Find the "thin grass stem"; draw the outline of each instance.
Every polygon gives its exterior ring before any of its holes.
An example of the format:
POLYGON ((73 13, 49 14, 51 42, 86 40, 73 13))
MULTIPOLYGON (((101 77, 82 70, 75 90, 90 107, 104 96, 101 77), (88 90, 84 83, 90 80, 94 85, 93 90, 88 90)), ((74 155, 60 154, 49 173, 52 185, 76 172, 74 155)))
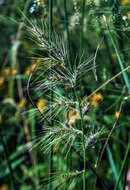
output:
MULTIPOLYGON (((125 67, 122 60, 120 56, 120 54, 115 41, 112 35, 106 20, 106 18, 103 14, 104 21, 108 30, 109 38, 110 36, 111 41, 116 53, 118 60, 121 70, 122 72, 125 68, 125 67)), ((130 93, 130 83, 129 78, 126 72, 123 72, 123 77, 128 90, 129 95, 130 93)))
POLYGON ((74 90, 77 102, 78 102, 79 107, 78 107, 80 115, 81 121, 80 125, 81 123, 82 134, 82 139, 83 153, 83 162, 84 166, 83 179, 83 190, 86 190, 86 153, 85 142, 84 127, 83 114, 82 113, 81 104, 80 97, 79 97, 75 87, 74 86, 74 90))
MULTIPOLYGON (((34 179, 36 190, 40 189, 39 188, 38 185, 39 187, 39 179, 37 167, 37 152, 34 148, 34 150, 32 150, 33 154, 33 161, 34 159, 33 163, 35 178, 34 179)), ((33 111, 30 111, 29 115, 29 119, 31 128, 31 136, 33 140, 35 136, 36 127, 35 122, 35 114, 33 114, 33 111)))
POLYGON ((84 24, 85 10, 85 0, 82 0, 82 12, 81 23, 80 36, 80 55, 82 55, 83 49, 83 30, 84 24))
MULTIPOLYGON (((49 38, 50 42, 52 38, 53 22, 53 0, 49 0, 49 38)), ((52 145, 49 155, 49 190, 52 190, 52 182, 51 180, 53 176, 53 147, 52 145)), ((50 93, 50 105, 53 104, 53 100, 54 96, 53 91, 51 88, 50 93)), ((52 75, 52 71, 50 67, 50 76, 52 75)), ((53 128, 54 123, 52 119, 51 122, 53 128)), ((50 87, 52 88, 54 87, 50 87)), ((50 53, 51 55, 51 52, 50 53)))
MULTIPOLYGON (((123 71, 125 67, 121 59, 118 48, 117 49, 116 43, 115 43, 113 38, 112 37, 111 33, 109 30, 110 37, 114 48, 117 55, 118 60, 121 68, 121 71, 123 71)), ((130 83, 129 78, 126 72, 123 72, 123 77, 127 87, 128 91, 129 95, 130 93, 130 83)))
POLYGON ((108 84, 113 80, 122 74, 129 69, 130 69, 130 66, 127 67, 115 75, 111 78, 109 79, 95 90, 88 96, 84 98, 82 102, 80 103, 83 103, 89 99, 96 93, 108 84))
POLYGON ((118 179, 115 185, 114 190, 117 190, 118 188, 119 183, 124 169, 127 162, 130 149, 130 142, 129 142, 126 150, 124 158, 120 171, 118 179))
POLYGON ((10 177, 13 190, 18 190, 18 189, 15 182, 14 174, 10 159, 9 160, 8 148, 5 141, 4 137, 0 136, 0 140, 3 147, 3 148, 5 155, 5 156, 7 163, 10 173, 10 177))
MULTIPOLYGON (((106 148, 108 155, 109 160, 114 176, 116 183, 118 179, 118 175, 116 166, 113 159, 112 154, 108 143, 106 147, 106 148)), ((121 188, 122 186, 120 182, 119 186, 121 190, 121 188)))
POLYGON ((68 20, 67 9, 67 5, 66 0, 64 0, 64 18, 65 26, 67 41, 67 48, 68 58, 67 56, 68 60, 68 63, 70 71, 72 71, 71 64, 71 55, 70 42, 70 38, 68 24, 68 20))

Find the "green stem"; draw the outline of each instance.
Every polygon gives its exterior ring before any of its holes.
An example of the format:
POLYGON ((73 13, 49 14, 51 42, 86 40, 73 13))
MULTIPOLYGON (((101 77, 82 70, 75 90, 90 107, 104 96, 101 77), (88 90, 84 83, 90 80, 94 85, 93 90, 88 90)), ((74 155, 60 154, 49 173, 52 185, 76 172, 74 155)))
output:
POLYGON ((80 37, 80 57, 82 55, 83 47, 83 29, 84 23, 85 9, 85 0, 82 0, 82 11, 81 24, 80 37))
MULTIPOLYGON (((71 73, 72 71, 71 59, 72 61, 71 56, 70 41, 70 38, 68 24, 68 18, 67 9, 67 5, 66 0, 64 0, 64 19, 65 29, 67 41, 67 58, 68 66, 70 70, 71 73)), ((69 165, 72 170, 72 153, 70 153, 69 160, 69 165)), ((72 91, 73 96, 74 94, 74 92, 72 91)))
POLYGON ((49 39, 51 40, 52 33, 53 27, 53 0, 49 0, 49 39))
POLYGON ((82 139, 83 151, 84 165, 83 179, 83 190, 86 190, 86 176, 85 178, 86 172, 86 151, 85 144, 84 131, 84 125, 82 112, 80 104, 80 103, 79 101, 79 106, 81 121, 82 135, 82 139))
MULTIPOLYGON (((11 73, 9 79, 9 83, 8 88, 10 97, 13 98, 14 96, 14 79, 12 73, 12 71, 17 64, 17 54, 20 43, 20 39, 22 34, 22 32, 21 32, 24 25, 24 21, 25 19, 24 17, 22 18, 23 22, 20 23, 18 29, 18 33, 17 31, 16 37, 10 51, 10 71, 11 73)), ((23 13, 25 14, 23 15, 26 15, 28 10, 28 8, 31 2, 31 0, 27 0, 25 5, 23 13)))
POLYGON ((68 63, 70 70, 71 71, 72 71, 71 64, 71 56, 70 43, 69 29, 68 26, 68 20, 67 11, 66 0, 64 0, 64 19, 66 32, 67 42, 67 51, 68 55, 67 60, 68 58, 68 63))
POLYGON ((125 155, 121 168, 118 179, 115 185, 114 190, 117 190, 118 188, 119 183, 123 172, 125 166, 128 160, 129 150, 130 152, 130 142, 129 142, 126 150, 125 155))
POLYGON ((17 190, 18 189, 15 182, 14 173, 12 167, 11 162, 9 158, 8 149, 6 143, 4 139, 4 137, 0 136, 1 144, 2 144, 5 155, 5 156, 7 163, 10 173, 11 182, 13 189, 13 190, 17 190))
MULTIPOLYGON (((118 60, 118 61, 120 65, 121 70, 123 70, 125 67, 121 59, 120 54, 114 39, 113 38, 110 30, 108 25, 107 24, 105 19, 105 21, 106 25, 108 29, 109 34, 111 41, 116 53, 118 60)), ((124 80, 128 89, 128 93, 130 94, 130 83, 129 78, 126 72, 124 72, 123 75, 124 80)), ((112 1, 112 7, 113 5, 112 13, 115 17, 117 12, 117 16, 118 14, 118 7, 117 9, 118 4, 117 1, 112 1)), ((116 26, 117 23, 114 25, 116 26)), ((120 24, 119 22, 118 25, 120 24)), ((117 20, 115 21, 117 22, 117 20)))
POLYGON ((83 179, 83 190, 86 190, 86 153, 85 142, 84 127, 83 114, 82 115, 81 103, 80 98, 77 92, 76 93, 76 89, 74 86, 74 90, 76 98, 78 102, 79 108, 78 106, 79 110, 79 111, 81 119, 81 123, 82 135, 82 139, 83 153, 83 162, 84 166, 83 179))
MULTIPOLYGON (((53 0, 49 0, 49 38, 50 42, 52 38, 53 22, 53 0)), ((51 182, 53 175, 52 176, 53 170, 53 148, 52 146, 49 154, 49 190, 52 190, 52 182, 51 182)), ((51 90, 50 93, 50 104, 54 103, 53 102, 53 90, 51 90)), ((54 124, 52 120, 51 122, 52 128, 54 124)), ((50 75, 52 75, 52 72, 50 68, 50 75)))
MULTIPOLYGON (((121 69, 121 71, 125 69, 125 67, 122 61, 117 47, 115 41, 114 43, 114 39, 113 39, 110 31, 109 30, 110 39, 111 37, 112 44, 114 48, 119 62, 121 69)), ((130 94, 130 83, 129 78, 126 72, 123 72, 123 77, 125 82, 128 89, 128 93, 130 94)))
MULTIPOLYGON (((114 175, 114 176, 116 183, 118 179, 118 175, 116 166, 114 162, 110 148, 108 144, 107 144, 106 148, 108 155, 109 161, 114 175)), ((121 188, 122 184, 120 183, 119 185, 121 190, 121 188)))
MULTIPOLYGON (((33 163, 35 178, 34 179, 36 190, 40 189, 39 188, 38 185, 39 187, 39 179, 37 167, 37 151, 34 149, 32 150, 33 154, 33 163)), ((31 128, 31 136, 33 140, 35 138, 35 134, 36 128, 35 129, 36 125, 35 120, 35 116, 32 110, 29 115, 30 124, 31 128)))

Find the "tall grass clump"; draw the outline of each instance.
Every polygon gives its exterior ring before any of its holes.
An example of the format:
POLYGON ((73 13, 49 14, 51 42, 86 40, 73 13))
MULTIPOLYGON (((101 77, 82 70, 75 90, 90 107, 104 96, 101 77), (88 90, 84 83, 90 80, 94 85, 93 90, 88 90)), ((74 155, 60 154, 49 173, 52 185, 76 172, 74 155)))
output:
MULTIPOLYGON (((64 190, 66 189, 70 190, 78 187, 84 190, 89 189, 88 185, 88 170, 90 170, 99 181, 103 189, 110 189, 109 187, 97 173, 99 165, 97 160, 96 169, 92 169, 87 152, 96 150, 97 144, 105 143, 100 156, 99 162, 101 161, 104 150, 112 133, 115 128, 116 121, 110 133, 106 127, 92 117, 95 107, 103 100, 103 96, 99 91, 118 76, 127 71, 130 67, 125 68, 123 67, 121 72, 120 72, 105 82, 98 88, 89 94, 86 93, 85 85, 87 85, 85 78, 88 72, 95 71, 96 67, 95 61, 97 54, 91 56, 86 59, 82 56, 73 60, 71 56, 70 39, 68 24, 67 10, 66 1, 64 0, 64 19, 67 42, 65 43, 62 37, 58 36, 54 30, 52 30, 53 10, 52 1, 50 1, 50 9, 49 28, 47 23, 42 23, 40 27, 36 21, 27 20, 30 25, 26 27, 36 46, 37 53, 39 61, 35 65, 28 81, 28 95, 35 109, 38 110, 41 116, 42 128, 33 141, 33 147, 37 146, 41 148, 43 152, 50 155, 49 160, 50 166, 49 175, 49 179, 44 179, 39 189, 48 189, 52 190, 60 189, 64 190), (58 158, 57 154, 63 154, 65 165, 63 169, 60 165, 56 170, 55 163, 58 158), (36 104, 37 98, 43 98, 46 104, 42 108, 36 104), (82 164, 80 168, 74 163, 77 158, 82 164), (71 162, 68 162, 70 154, 71 156, 71 162)), ((83 48, 83 29, 81 26, 80 45, 80 56, 81 54, 81 48, 83 48)), ((115 168, 113 167, 116 174, 116 190, 122 171, 120 173, 119 178, 115 168)), ((114 42, 112 41, 112 43, 116 51, 119 61, 120 61, 114 42)), ((83 12, 82 19, 82 24, 83 26, 84 14, 83 12)), ((83 0, 83 11, 85 6, 83 0)), ((97 48, 98 51, 101 41, 97 48)), ((108 155, 111 155, 110 150, 108 155)), ((111 38, 112 39, 111 34, 109 34, 111 38)))
MULTIPOLYGON (((68 63, 68 57, 67 50, 66 46, 62 43, 62 39, 57 36, 53 36, 53 41, 49 39, 46 25, 41 30, 36 24, 32 23, 32 28, 28 28, 30 33, 32 33, 32 36, 36 38, 41 52, 41 49, 45 49, 46 57, 40 57, 41 61, 39 65, 37 65, 30 76, 28 86, 29 96, 35 107, 38 107, 35 104, 35 100, 33 100, 33 93, 37 93, 37 96, 42 96, 45 100, 46 104, 44 108, 44 112, 40 112, 42 116, 44 124, 43 130, 40 134, 35 140, 36 146, 40 145, 43 151, 49 153, 52 147, 56 151, 61 148, 66 154, 65 158, 67 158, 73 147, 79 152, 83 158, 83 168, 79 172, 77 167, 74 171, 70 171, 65 175, 66 177, 56 178, 60 181, 56 183, 59 187, 59 183, 63 184, 65 180, 69 179, 70 187, 73 187, 76 183, 74 179, 78 176, 83 176, 79 179, 83 178, 83 190, 87 189, 86 188, 86 164, 87 164, 86 160, 87 156, 86 151, 87 148, 93 146, 100 138, 104 138, 106 131, 103 127, 97 126, 93 130, 89 123, 91 123, 91 118, 87 114, 91 108, 92 110, 94 105, 89 101, 83 101, 83 97, 85 96, 85 92, 80 90, 80 86, 84 76, 93 69, 93 63, 94 57, 92 56, 86 60, 80 60, 79 63, 75 63, 70 67, 70 63, 68 63), (53 93, 53 101, 51 101, 53 93), (53 120, 53 126, 51 125, 53 120), (71 185, 71 179, 73 180, 71 185)), ((99 99, 98 101, 102 100, 102 95, 99 99)), ((54 190, 58 187, 53 187, 54 190)), ((62 187, 63 190, 67 187, 62 187)), ((52 187, 53 185, 53 179, 52 181, 52 187)))

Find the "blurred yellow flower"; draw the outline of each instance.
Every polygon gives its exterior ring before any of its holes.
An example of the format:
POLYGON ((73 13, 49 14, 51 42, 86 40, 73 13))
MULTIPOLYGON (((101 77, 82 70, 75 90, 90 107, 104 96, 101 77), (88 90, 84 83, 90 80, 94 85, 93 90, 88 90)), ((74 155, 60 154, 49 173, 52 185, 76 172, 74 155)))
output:
POLYGON ((29 76, 30 75, 32 71, 30 67, 27 67, 26 72, 25 70, 25 75, 29 76))
POLYGON ((3 85, 3 84, 5 80, 5 79, 2 75, 0 78, 0 86, 3 85))
POLYGON ((2 123, 2 114, 0 112, 0 123, 2 123))
POLYGON ((121 3, 123 5, 128 5, 130 2, 129 0, 122 0, 121 3))
POLYGON ((29 76, 34 69, 41 63, 41 59, 39 58, 38 58, 35 63, 28 67, 27 68, 25 72, 25 75, 29 76))
POLYGON ((38 65, 36 63, 30 66, 32 67, 30 68, 32 72, 36 67, 38 65))
POLYGON ((18 71, 15 67, 12 71, 12 75, 16 75, 18 72, 18 71))
POLYGON ((9 189, 7 184, 5 184, 1 186, 0 189, 1 190, 8 190, 9 189))
POLYGON ((18 104, 17 105, 17 106, 19 109, 24 107, 24 106, 26 103, 26 98, 22 98, 18 104))
POLYGON ((5 67, 2 72, 3 75, 7 77, 10 75, 10 68, 9 67, 5 67))
POLYGON ((94 94, 91 100, 91 103, 95 108, 102 99, 103 101, 103 96, 99 93, 95 93, 97 94, 94 94))
POLYGON ((129 10, 126 14, 126 15, 129 21, 130 19, 130 12, 129 10))
POLYGON ((45 4, 44 0, 40 0, 40 2, 39 0, 40 6, 44 6, 45 4))
POLYGON ((37 103, 37 106, 40 112, 43 113, 44 111, 45 104, 45 100, 43 99, 39 99, 37 103))
POLYGON ((120 112, 119 111, 115 112, 114 117, 114 118, 118 119, 120 115, 120 112))
MULTIPOLYGON (((68 116, 68 120, 70 120, 72 116, 79 116, 79 112, 75 110, 69 110, 68 113, 67 118, 68 116)), ((72 119, 71 122, 71 124, 74 124, 76 121, 76 119, 72 119)))
POLYGON ((86 0, 87 3, 90 3, 92 1, 90 0, 86 0))

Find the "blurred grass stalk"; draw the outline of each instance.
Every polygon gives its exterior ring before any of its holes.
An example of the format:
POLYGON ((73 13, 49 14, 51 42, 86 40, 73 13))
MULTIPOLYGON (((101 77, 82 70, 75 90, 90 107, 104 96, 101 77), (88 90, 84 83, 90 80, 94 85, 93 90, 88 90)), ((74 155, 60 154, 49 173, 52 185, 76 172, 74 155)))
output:
POLYGON ((67 59, 68 63, 68 64, 70 71, 72 71, 71 64, 71 55, 70 42, 70 38, 68 25, 68 21, 67 8, 67 4, 66 0, 64 0, 64 19, 65 27, 67 42, 67 50, 68 58, 67 56, 68 60, 67 59))
MULTIPOLYGON (((121 59, 119 51, 114 40, 110 31, 109 29, 109 34, 111 41, 116 53, 118 60, 118 61, 120 65, 121 71, 125 69, 125 67, 121 59)), ((130 83, 129 78, 126 72, 123 72, 123 77, 128 90, 129 96, 130 94, 130 83)))
MULTIPOLYGON (((114 176, 116 183, 118 180, 118 175, 116 166, 114 162, 110 148, 108 144, 107 144, 106 148, 109 160, 111 166, 114 176)), ((122 185, 120 181, 119 188, 120 189, 122 189, 122 185)))
MULTIPOLYGON (((37 162, 38 164, 37 159, 37 150, 33 149, 32 152, 33 150, 33 156, 34 160, 33 158, 34 162, 33 160, 34 172, 35 178, 33 178, 34 180, 36 190, 40 189, 39 188, 38 185, 39 187, 39 179, 37 167, 37 162)), ((33 140, 35 137, 36 126, 35 123, 36 125, 35 120, 35 114, 33 110, 32 109, 29 113, 29 118, 31 129, 31 136, 33 140)))
MULTIPOLYGON (((111 33, 109 29, 110 36, 113 46, 115 49, 118 59, 121 69, 122 70, 126 67, 123 64, 127 59, 124 49, 124 45, 122 32, 120 31, 122 31, 121 26, 121 16, 122 16, 120 12, 120 5, 121 1, 115 0, 111 0, 109 3, 111 7, 111 13, 113 17, 114 21, 113 19, 113 24, 115 28, 116 37, 117 36, 119 37, 115 39, 116 43, 115 43, 111 33), (117 43, 120 50, 122 52, 123 62, 121 59, 119 51, 116 45, 117 43)), ((128 89, 128 93, 130 94, 130 79, 129 79, 127 74, 126 71, 123 75, 126 85, 128 89)))
MULTIPOLYGON (((108 34, 111 40, 113 46, 115 50, 118 60, 121 70, 122 72, 125 68, 125 67, 122 60, 121 61, 120 53, 118 49, 115 41, 113 37, 108 24, 107 23, 105 15, 103 15, 104 22, 106 26, 106 27, 108 30, 108 34)), ((123 72, 123 77, 128 90, 128 94, 130 95, 130 83, 129 78, 126 72, 123 72)))
POLYGON ((82 55, 83 51, 83 32, 84 24, 85 10, 85 0, 82 0, 82 12, 81 23, 80 36, 80 57, 82 55))
MULTIPOLYGON (((10 61, 10 69, 11 73, 9 83, 9 94, 10 98, 13 98, 14 96, 14 79, 12 73, 13 70, 16 66, 17 68, 17 57, 18 49, 20 44, 20 40, 22 33, 22 29, 24 25, 24 21, 25 19, 23 16, 22 20, 24 20, 19 24, 18 31, 16 35, 16 37, 12 45, 10 52, 10 57, 9 55, 10 61)), ((25 4, 24 10, 23 12, 25 16, 27 14, 28 8, 31 2, 31 0, 27 0, 25 4)))
POLYGON ((0 136, 0 140, 3 147, 4 152, 5 154, 5 156, 9 170, 10 173, 11 187, 12 190, 18 190, 17 186, 16 185, 14 176, 14 172, 12 168, 11 162, 9 157, 8 148, 6 144, 5 138, 2 136, 0 136))
MULTIPOLYGON (((11 74, 9 82, 9 96, 12 98, 14 98, 14 79, 12 73, 13 69, 17 67, 18 69, 18 61, 17 59, 18 49, 20 45, 20 39, 22 35, 22 30, 24 26, 24 22, 26 17, 24 16, 22 17, 22 21, 19 25, 17 34, 10 51, 10 66, 11 74)), ((37 168, 36 162, 37 164, 36 158, 36 154, 34 152, 30 151, 29 153, 31 162, 34 168, 35 176, 35 182, 34 180, 35 185, 35 189, 37 190, 38 188, 39 183, 38 178, 37 168)), ((27 143, 31 140, 31 138, 28 127, 27 120, 26 116, 24 114, 23 119, 24 127, 24 131, 27 143)), ((22 82, 20 78, 18 79, 17 80, 18 88, 19 98, 22 99, 23 97, 22 82)), ((27 0, 25 4, 24 11, 23 10, 23 15, 27 15, 27 13, 29 6, 31 2, 31 0, 27 0)), ((35 126, 33 118, 32 121, 31 125, 33 129, 34 132, 35 130, 34 131, 35 126)), ((32 132, 32 136, 34 135, 32 132)))
MULTIPOLYGON (((54 164, 53 161, 53 147, 52 145, 49 155, 49 190, 52 190, 53 189, 52 185, 53 169, 54 166, 52 165, 54 164)), ((53 0, 49 0, 49 39, 51 42, 53 27, 53 0)), ((53 102, 53 89, 51 89, 50 92, 50 106, 53 102)), ((54 123, 52 119, 51 124, 53 128, 54 123)), ((51 68, 50 67, 50 77, 52 74, 51 68)))
MULTIPOLYGON (((121 177, 123 173, 125 167, 127 163, 129 158, 130 146, 130 141, 127 142, 129 142, 125 153, 124 159, 121 166, 120 172, 118 178, 118 179, 115 185, 114 190, 117 190, 118 188, 118 186, 120 182, 121 177)), ((129 138, 128 140, 130 140, 129 138)))

